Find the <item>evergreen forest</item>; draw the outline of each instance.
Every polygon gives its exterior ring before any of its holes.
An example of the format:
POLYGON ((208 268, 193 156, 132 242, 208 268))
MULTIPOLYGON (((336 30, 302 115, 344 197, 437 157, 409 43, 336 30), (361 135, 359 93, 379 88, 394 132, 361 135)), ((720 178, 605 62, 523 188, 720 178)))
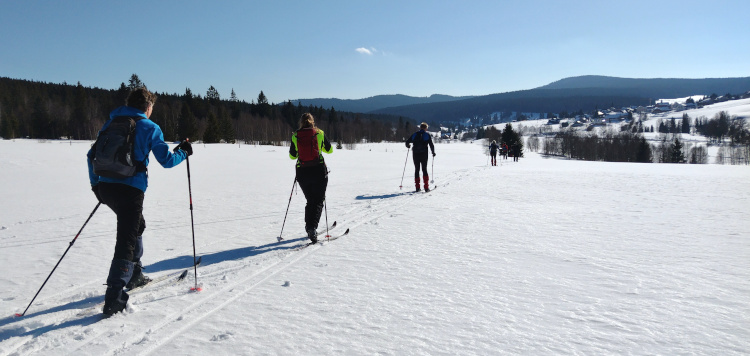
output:
MULTIPOLYGON (((340 144, 354 144, 360 142, 375 142, 404 139, 415 130, 415 123, 405 118, 387 114, 364 114, 338 111, 333 107, 295 105, 290 101, 279 104, 269 103, 264 93, 260 92, 256 100, 249 103, 238 99, 233 90, 228 98, 223 98, 212 85, 204 95, 193 93, 188 87, 182 95, 154 92, 158 97, 151 119, 161 127, 166 141, 179 141, 189 137, 192 141, 237 143, 281 145, 288 141, 293 131, 298 128, 298 119, 305 112, 310 112, 316 118, 316 125, 324 131, 331 140, 340 144)), ((146 86, 134 73, 127 84, 123 82, 117 90, 86 87, 80 85, 56 84, 0 77, 0 136, 7 139, 16 138, 93 140, 113 109, 124 104, 128 93, 134 88, 146 86)))

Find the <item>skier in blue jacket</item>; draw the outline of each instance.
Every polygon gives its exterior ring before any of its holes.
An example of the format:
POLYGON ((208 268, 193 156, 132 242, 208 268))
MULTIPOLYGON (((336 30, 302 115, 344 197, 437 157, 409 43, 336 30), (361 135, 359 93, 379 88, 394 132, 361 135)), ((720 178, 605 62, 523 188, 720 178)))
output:
POLYGON ((428 145, 432 153, 433 158, 436 155, 431 135, 425 131, 428 127, 427 123, 423 122, 420 125, 420 130, 411 135, 409 139, 406 142, 406 147, 410 147, 410 144, 414 143, 413 154, 413 160, 415 168, 415 187, 417 192, 420 191, 420 165, 422 169, 422 175, 425 191, 429 192, 429 178, 427 169, 428 155, 428 145))
POLYGON ((188 141, 181 142, 171 153, 164 139, 163 134, 159 126, 149 119, 157 96, 144 88, 137 88, 128 95, 125 106, 118 107, 110 113, 110 118, 99 132, 100 136, 116 117, 133 117, 136 121, 133 158, 138 164, 139 168, 134 176, 123 178, 102 177, 94 173, 93 164, 96 154, 95 145, 88 153, 88 167, 90 183, 93 191, 99 201, 112 209, 117 218, 117 229, 115 249, 108 276, 103 313, 109 315, 122 311, 125 307, 129 296, 122 288, 129 289, 146 284, 151 280, 143 274, 140 259, 143 254, 142 234, 146 226, 142 213, 144 196, 148 183, 146 168, 149 163, 149 155, 152 151, 155 159, 166 169, 176 166, 192 154, 192 147, 188 141))

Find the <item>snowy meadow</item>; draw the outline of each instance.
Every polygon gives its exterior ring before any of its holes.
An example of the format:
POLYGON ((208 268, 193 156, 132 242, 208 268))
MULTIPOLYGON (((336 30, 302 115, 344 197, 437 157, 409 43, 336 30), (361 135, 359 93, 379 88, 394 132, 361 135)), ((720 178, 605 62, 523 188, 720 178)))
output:
POLYGON ((115 215, 103 205, 94 215, 24 317, 13 317, 24 310, 97 203, 88 185, 85 156, 91 142, 1 140, 0 155, 0 355, 258 355, 490 355, 564 355, 653 354, 746 355, 750 353, 750 224, 748 220, 750 168, 743 166, 613 163, 561 160, 529 152, 518 162, 499 159, 497 168, 489 166, 483 142, 436 144, 437 157, 430 162, 435 189, 429 193, 413 193, 413 166, 409 157, 401 186, 407 152, 403 144, 363 144, 325 156, 330 170, 326 213, 333 237, 350 228, 347 236, 304 248, 303 194, 293 187, 294 169, 285 147, 236 145, 196 145, 190 159, 196 251, 202 260, 197 277, 192 273, 193 250, 186 164, 165 170, 152 159, 144 210, 147 226, 144 236, 146 273, 153 278, 191 268, 185 281, 166 280, 133 294, 126 312, 104 319, 100 309, 115 238, 115 215), (291 202, 282 241, 278 241, 291 191, 291 202), (198 282, 201 292, 189 291, 198 282))

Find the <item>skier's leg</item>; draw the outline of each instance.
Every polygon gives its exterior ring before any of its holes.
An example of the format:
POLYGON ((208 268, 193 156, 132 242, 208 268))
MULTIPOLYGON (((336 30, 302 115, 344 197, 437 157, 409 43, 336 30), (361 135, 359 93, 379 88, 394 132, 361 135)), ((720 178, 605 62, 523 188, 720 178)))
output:
POLYGON ((420 160, 416 152, 413 156, 413 160, 415 168, 414 180, 415 184, 415 188, 416 192, 421 190, 420 185, 420 160))
POLYGON ((422 174, 423 182, 425 191, 429 191, 429 177, 427 167, 428 160, 428 156, 426 153, 422 159, 421 158, 422 174))
MULTIPOLYGON (((125 308, 128 296, 123 290, 130 280, 133 274, 136 245, 138 244, 138 237, 145 227, 145 222, 141 225, 144 195, 141 190, 127 185, 114 183, 100 183, 99 191, 103 201, 115 212, 117 219, 117 232, 115 250, 107 278, 107 291, 105 295, 105 301, 104 314, 110 314, 117 313, 125 308)), ((142 246, 137 253, 142 254, 142 246)))

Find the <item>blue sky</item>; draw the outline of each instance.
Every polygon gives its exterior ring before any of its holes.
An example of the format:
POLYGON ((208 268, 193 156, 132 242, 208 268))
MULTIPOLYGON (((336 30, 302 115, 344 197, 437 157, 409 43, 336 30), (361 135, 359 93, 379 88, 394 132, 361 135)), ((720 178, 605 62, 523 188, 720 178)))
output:
POLYGON ((110 89, 117 88, 135 72, 153 91, 184 94, 186 87, 203 96, 212 84, 227 99, 233 88, 240 99, 252 102, 262 89, 271 102, 314 97, 355 99, 384 94, 427 96, 432 94, 479 95, 535 88, 566 77, 591 74, 635 78, 750 77, 750 29, 747 25, 750 1, 655 1, 578 1, 574 0, 442 1, 326 1, 9 1, 0 1, 0 76, 56 83, 66 83, 110 89))

